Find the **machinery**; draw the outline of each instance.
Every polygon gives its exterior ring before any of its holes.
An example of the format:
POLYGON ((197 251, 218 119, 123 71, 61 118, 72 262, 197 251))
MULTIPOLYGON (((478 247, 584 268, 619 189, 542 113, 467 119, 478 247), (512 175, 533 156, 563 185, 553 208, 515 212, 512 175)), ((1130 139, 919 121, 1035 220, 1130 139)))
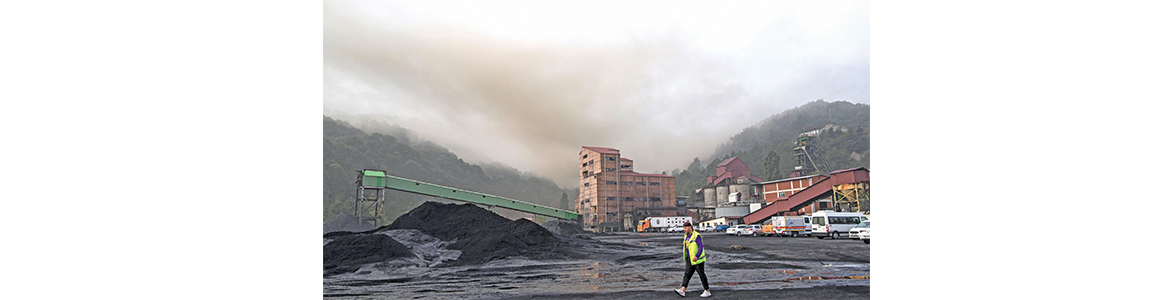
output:
POLYGON ((498 196, 459 189, 388 175, 385 171, 379 170, 366 169, 358 171, 357 188, 357 197, 355 203, 355 215, 361 223, 373 219, 374 225, 378 226, 384 206, 385 190, 395 190, 448 199, 473 203, 494 208, 501 208, 547 216, 561 219, 578 220, 580 215, 573 212, 498 196))

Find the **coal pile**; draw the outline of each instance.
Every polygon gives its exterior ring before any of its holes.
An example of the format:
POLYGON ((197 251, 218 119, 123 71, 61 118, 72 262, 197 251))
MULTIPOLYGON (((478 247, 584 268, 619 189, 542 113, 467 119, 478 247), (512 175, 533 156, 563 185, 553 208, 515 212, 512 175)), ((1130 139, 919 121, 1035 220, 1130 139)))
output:
POLYGON ((376 229, 372 225, 368 224, 359 223, 356 217, 351 214, 342 214, 328 221, 323 224, 323 233, 340 232, 362 232, 376 229))
POLYGON ((582 225, 578 222, 574 221, 559 219, 552 219, 547 221, 542 225, 551 232, 559 236, 567 238, 587 238, 593 234, 583 229, 582 225))
POLYGON ((533 259, 550 259, 566 257, 562 250, 564 243, 547 229, 527 219, 510 220, 472 204, 445 204, 433 202, 426 202, 395 220, 392 224, 378 229, 378 231, 397 229, 415 229, 445 241, 455 241, 446 247, 463 251, 457 260, 448 263, 453 265, 480 264, 497 259, 515 256, 521 256, 533 259))
POLYGON ((411 258, 416 257, 409 248, 389 236, 382 234, 352 234, 339 237, 324 245, 323 253, 325 276, 356 271, 360 265, 384 261, 396 258, 411 258))

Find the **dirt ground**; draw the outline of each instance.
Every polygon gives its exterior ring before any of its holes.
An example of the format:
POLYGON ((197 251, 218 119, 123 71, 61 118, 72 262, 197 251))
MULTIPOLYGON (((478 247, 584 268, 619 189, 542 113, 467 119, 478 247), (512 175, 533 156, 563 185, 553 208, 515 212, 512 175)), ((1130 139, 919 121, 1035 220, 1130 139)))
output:
MULTIPOLYGON (((649 233, 618 233, 583 238, 568 238, 568 245, 584 256, 540 261, 521 257, 496 260, 480 265, 437 266, 425 263, 386 262, 363 265, 357 271, 323 278, 324 297, 347 299, 419 298, 434 299, 662 299, 679 297, 671 291, 680 285, 684 270, 681 248, 681 234, 649 233)), ((779 237, 738 237, 717 233, 703 233, 708 260, 706 269, 713 298, 856 299, 869 299, 869 245, 856 240, 779 237), (732 245, 743 246, 733 251, 732 245)), ((697 275, 691 278, 687 298, 695 298, 702 292, 702 285, 697 275)))

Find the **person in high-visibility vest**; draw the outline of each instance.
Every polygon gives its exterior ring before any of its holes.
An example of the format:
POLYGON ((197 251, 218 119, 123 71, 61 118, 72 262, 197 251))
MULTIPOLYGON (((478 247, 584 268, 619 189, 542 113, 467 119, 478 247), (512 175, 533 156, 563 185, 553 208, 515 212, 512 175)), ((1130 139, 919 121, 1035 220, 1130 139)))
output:
POLYGON ((706 275, 705 276, 704 265, 706 259, 702 244, 702 238, 700 234, 694 231, 691 222, 686 222, 683 226, 685 233, 683 243, 684 257, 687 267, 681 287, 674 291, 679 295, 685 297, 685 291, 693 274, 697 271, 703 285, 704 293, 699 297, 707 297, 711 296, 706 275))

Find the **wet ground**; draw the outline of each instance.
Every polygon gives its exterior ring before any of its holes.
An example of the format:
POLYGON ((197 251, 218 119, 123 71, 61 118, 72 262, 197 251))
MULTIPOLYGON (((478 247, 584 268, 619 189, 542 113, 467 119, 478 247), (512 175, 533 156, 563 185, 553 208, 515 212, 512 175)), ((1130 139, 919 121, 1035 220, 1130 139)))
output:
MULTIPOLYGON (((432 257, 415 261, 395 261, 363 265, 355 272, 326 277, 323 284, 324 297, 344 299, 420 298, 433 299, 535 299, 546 298, 569 299, 638 299, 679 297, 671 291, 680 285, 684 270, 680 234, 654 234, 618 233, 591 237, 593 240, 573 239, 572 246, 586 255, 583 259, 535 260, 516 258, 492 261, 481 265, 440 267, 438 263, 453 253, 441 253, 432 257)), ((856 240, 777 237, 738 237, 717 233, 704 233, 704 244, 708 259, 706 271, 714 298, 869 299, 869 245, 856 240), (744 247, 733 250, 732 244, 744 247)), ((702 291, 702 284, 696 274, 690 282, 687 297, 697 297, 702 291)), ((436 247, 435 242, 424 239, 419 243, 407 245, 416 248, 436 247)), ((406 233, 396 232, 399 238, 406 233)))

